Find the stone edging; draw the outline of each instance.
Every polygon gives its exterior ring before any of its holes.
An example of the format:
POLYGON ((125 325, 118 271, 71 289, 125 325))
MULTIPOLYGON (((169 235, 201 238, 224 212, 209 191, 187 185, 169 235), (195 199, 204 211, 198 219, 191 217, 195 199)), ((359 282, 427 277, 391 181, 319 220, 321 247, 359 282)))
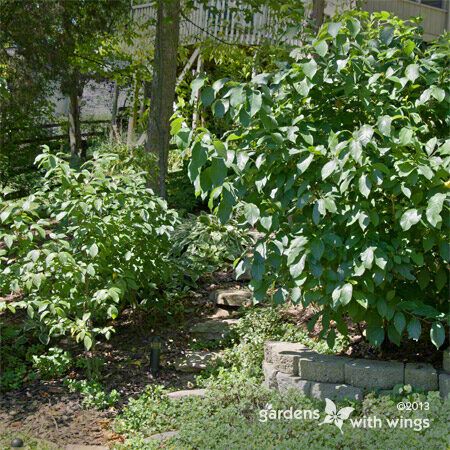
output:
POLYGON ((265 344, 263 368, 266 387, 284 392, 293 388, 312 398, 323 399, 327 398, 337 400, 347 398, 360 401, 368 391, 377 391, 384 393, 399 384, 406 384, 425 391, 440 391, 442 397, 447 398, 450 393, 450 374, 443 372, 439 373, 432 365, 424 363, 408 363, 362 359, 354 359, 350 357, 320 354, 299 343, 275 342, 270 341, 265 344))

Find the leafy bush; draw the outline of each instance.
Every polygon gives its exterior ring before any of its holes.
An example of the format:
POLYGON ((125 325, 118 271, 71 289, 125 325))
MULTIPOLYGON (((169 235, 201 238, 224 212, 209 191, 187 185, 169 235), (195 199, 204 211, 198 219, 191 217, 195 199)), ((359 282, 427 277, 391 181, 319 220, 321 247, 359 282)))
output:
POLYGON ((20 388, 25 379, 32 380, 36 374, 29 372, 32 355, 43 353, 44 345, 33 345, 33 344, 20 326, 12 326, 4 323, 0 323, 0 360, 1 364, 0 381, 0 391, 7 391, 20 388))
POLYGON ((102 410, 114 406, 120 399, 120 394, 114 389, 107 393, 103 387, 98 381, 78 380, 69 379, 64 382, 68 387, 70 392, 79 392, 83 398, 82 405, 86 408, 94 408, 102 410))
POLYGON ((37 370, 42 378, 46 379, 50 379, 62 376, 68 371, 72 364, 72 358, 68 352, 56 347, 51 347, 46 354, 32 356, 33 368, 37 370))
POLYGON ((198 217, 192 216, 187 218, 177 227, 173 237, 173 242, 172 255, 182 267, 185 274, 190 276, 194 281, 200 276, 205 273, 212 272, 226 264, 230 264, 243 254, 245 248, 250 243, 249 238, 244 229, 238 227, 235 221, 231 220, 226 224, 221 224, 215 216, 201 213, 198 217))
POLYGON ((117 317, 121 309, 127 304, 150 303, 159 295, 159 290, 170 278, 172 265, 168 257, 170 235, 177 220, 176 213, 167 209, 166 203, 146 188, 145 176, 131 168, 120 166, 120 172, 113 169, 118 163, 118 155, 97 153, 77 171, 60 157, 52 154, 47 149, 36 159, 40 167, 46 170, 46 182, 41 190, 28 197, 14 201, 3 201, 0 205, 0 260, 1 264, 0 295, 9 295, 12 291, 14 301, 0 304, 14 312, 18 308, 26 308, 30 328, 34 329, 43 343, 47 344, 52 336, 70 335, 90 349, 96 335, 110 336, 113 329, 106 321, 117 317))
POLYGON ((223 224, 228 220, 236 204, 243 201, 246 222, 266 234, 266 239, 256 247, 253 258, 239 262, 238 272, 250 267, 253 277, 251 284, 256 298, 262 300, 270 291, 276 304, 288 300, 321 306, 321 310, 312 320, 320 319, 329 343, 333 344, 336 331, 328 326, 333 319, 342 335, 347 331, 342 317, 347 314, 355 321, 367 321, 367 339, 378 346, 386 337, 398 345, 406 331, 410 339, 419 340, 423 321, 430 324, 432 342, 439 348, 445 340, 444 324, 448 313, 447 264, 450 260, 449 206, 450 144, 448 139, 449 107, 448 39, 444 39, 423 50, 420 30, 384 12, 371 15, 360 12, 346 14, 337 22, 324 24, 310 45, 295 50, 292 55, 296 60, 285 70, 262 74, 245 84, 220 80, 210 85, 204 77, 193 82, 193 90, 199 90, 204 106, 210 107, 215 115, 228 119, 231 129, 222 136, 215 136, 203 128, 197 129, 193 136, 184 127, 178 135, 192 150, 189 174, 194 186, 216 204, 216 213, 223 224))

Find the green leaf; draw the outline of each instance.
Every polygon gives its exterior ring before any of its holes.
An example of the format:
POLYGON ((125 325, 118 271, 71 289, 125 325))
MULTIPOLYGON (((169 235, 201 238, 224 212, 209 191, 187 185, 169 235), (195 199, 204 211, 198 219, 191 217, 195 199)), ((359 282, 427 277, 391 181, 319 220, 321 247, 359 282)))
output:
POLYGON ((411 129, 405 127, 401 129, 399 135, 399 144, 402 146, 406 146, 410 144, 412 142, 413 132, 411 129))
POLYGON ((409 337, 414 340, 417 341, 419 340, 421 333, 421 325, 420 321, 416 318, 412 318, 408 324, 407 329, 409 337))
POLYGON ((194 182, 198 176, 200 172, 200 168, 207 162, 208 156, 205 147, 200 143, 196 143, 192 149, 192 154, 188 168, 188 174, 190 181, 194 182))
POLYGON ((350 283, 345 283, 347 284, 344 284, 341 290, 341 294, 339 299, 340 303, 344 306, 348 304, 351 300, 352 299, 353 287, 350 283))
POLYGON ((391 134, 391 125, 392 119, 389 115, 384 115, 379 118, 377 124, 379 130, 382 135, 386 136, 390 136, 391 134))
POLYGON ((403 313, 401 312, 396 312, 394 316, 394 324, 395 328, 400 335, 402 334, 405 328, 406 324, 406 319, 403 313))
POLYGON ((397 331, 395 327, 390 324, 389 323, 388 330, 388 337, 390 341, 399 347, 401 343, 401 336, 397 331))
POLYGON ((320 238, 315 238, 315 239, 311 241, 311 252, 315 259, 320 260, 324 252, 325 247, 323 242, 320 238))
POLYGON ((342 27, 342 23, 339 22, 335 23, 332 22, 328 23, 328 29, 327 27, 328 33, 328 34, 334 38, 336 37, 339 32, 340 28, 342 27))
POLYGON ((367 338, 372 345, 379 347, 383 342, 385 338, 385 333, 383 327, 379 326, 369 326, 366 331, 367 338))
POLYGON ((226 178, 227 172, 227 167, 223 159, 214 157, 211 165, 209 174, 212 182, 214 186, 221 186, 226 178))
POLYGON ((317 53, 322 57, 324 57, 328 51, 328 46, 326 42, 327 41, 322 40, 317 42, 314 45, 314 47, 317 53))
POLYGON ((90 336, 86 335, 83 340, 84 346, 86 350, 90 350, 92 346, 92 340, 90 336))
POLYGON ((438 102, 442 102, 444 100, 445 96, 445 91, 442 89, 436 86, 433 86, 429 89, 431 89, 431 94, 438 102))
POLYGON ((328 162, 322 167, 321 173, 322 179, 323 180, 324 180, 330 176, 335 170, 337 166, 337 162, 336 160, 332 160, 328 162))
POLYGON ((439 322, 434 322, 431 328, 430 333, 430 337, 432 342, 438 350, 441 346, 442 346, 445 340, 445 330, 443 324, 439 322))
POLYGON ((371 191, 372 184, 370 180, 366 174, 363 174, 359 179, 359 184, 358 182, 360 192, 364 197, 368 198, 371 191))
POLYGON ((291 300, 294 304, 298 303, 301 299, 301 291, 300 287, 294 287, 291 291, 291 300))
POLYGON ((262 96, 260 92, 258 91, 253 91, 249 98, 250 104, 250 116, 252 117, 261 109, 262 103, 262 96))
POLYGON ((411 227, 419 222, 421 218, 421 214, 419 213, 417 209, 410 209, 406 211, 405 211, 400 220, 400 224, 401 228, 405 231, 409 230, 411 227))
POLYGON ((364 125, 358 130, 358 134, 357 132, 359 142, 364 146, 366 146, 371 140, 374 133, 373 127, 369 125, 364 125))
POLYGON ((205 107, 207 107, 211 105, 215 99, 215 92, 213 88, 209 86, 202 89, 200 98, 202 103, 205 107))
POLYGON ((412 82, 414 82, 419 76, 419 66, 416 64, 411 64, 407 66, 405 70, 405 76, 412 82))
POLYGON ((93 258, 96 256, 97 256, 99 250, 97 244, 93 243, 90 247, 88 251, 89 255, 93 258))
POLYGON ((394 28, 389 26, 387 26, 383 28, 380 33, 380 39, 385 45, 389 46, 391 43, 394 37, 394 28))
POLYGON ((404 51, 407 56, 410 56, 414 50, 416 46, 414 42, 410 40, 406 40, 404 44, 404 51))
POLYGON ((192 81, 191 85, 192 93, 192 98, 196 95, 200 88, 202 88, 205 83, 206 80, 204 76, 200 76, 198 77, 192 81))
POLYGON ((257 222, 260 216, 260 212, 258 208, 255 204, 251 203, 246 203, 244 207, 244 214, 246 219, 248 223, 252 226, 257 222))
POLYGON ((433 227, 437 227, 437 226, 442 220, 441 213, 445 199, 446 199, 446 195, 442 193, 437 193, 430 198, 426 210, 426 215, 427 219, 433 227))
POLYGON ((223 100, 216 100, 213 105, 212 108, 213 113, 215 117, 219 118, 223 118, 227 110, 227 108, 223 100))
POLYGON ((110 305, 107 311, 108 318, 109 317, 113 319, 116 319, 118 316, 118 310, 116 306, 114 305, 110 305))
POLYGON ((359 32, 360 32, 361 26, 359 20, 353 18, 347 21, 347 27, 353 37, 356 37, 359 32))
POLYGON ((374 252, 373 247, 368 247, 361 255, 361 259, 363 264, 366 269, 368 269, 372 268, 372 266, 374 258, 374 252))
POLYGON ((296 165, 300 174, 304 173, 308 168, 313 160, 315 154, 311 153, 307 155, 296 165))
POLYGON ((336 332, 334 328, 332 328, 329 332, 327 336, 327 344, 330 349, 333 349, 335 345, 336 336, 336 332))
POLYGON ((312 59, 311 61, 307 63, 301 64, 301 66, 306 76, 310 79, 312 79, 317 71, 318 67, 316 62, 312 59))
POLYGON ((5 235, 3 239, 7 247, 10 248, 12 247, 14 241, 14 237, 11 235, 5 235))
POLYGON ((306 254, 304 254, 297 263, 293 264, 289 266, 289 271, 291 275, 294 279, 298 278, 302 273, 304 269, 305 265, 306 258, 306 254))

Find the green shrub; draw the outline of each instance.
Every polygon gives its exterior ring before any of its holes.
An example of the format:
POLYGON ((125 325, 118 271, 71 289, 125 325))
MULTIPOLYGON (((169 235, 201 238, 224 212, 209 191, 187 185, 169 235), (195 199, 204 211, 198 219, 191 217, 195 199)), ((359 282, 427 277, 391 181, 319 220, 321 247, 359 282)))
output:
POLYGON ((83 398, 82 405, 86 408, 95 408, 101 410, 113 407, 120 399, 120 394, 114 389, 107 393, 102 385, 102 384, 96 381, 80 380, 75 380, 69 379, 64 382, 71 392, 79 392, 83 398))
POLYGON ((40 355, 32 355, 33 368, 37 370, 43 379, 49 379, 61 377, 67 373, 73 362, 69 352, 64 351, 60 348, 52 347, 44 354, 40 355))
POLYGON ((160 296, 160 288, 171 279, 172 264, 168 256, 170 246, 169 237, 177 220, 176 213, 167 209, 167 204, 147 189, 145 177, 131 168, 119 164, 117 155, 97 153, 78 170, 73 169, 61 157, 50 154, 47 148, 36 160, 46 172, 46 183, 41 190, 26 198, 0 202, 0 295, 14 293, 16 301, 10 303, 0 302, 3 308, 7 307, 13 312, 18 308, 27 309, 29 328, 35 331, 46 345, 52 336, 71 335, 89 350, 96 335, 110 336, 114 326, 106 320, 117 318, 123 306, 150 303, 160 296))
POLYGON ((191 216, 183 220, 181 224, 177 227, 173 237, 172 256, 182 268, 185 275, 189 275, 195 282, 202 274, 213 272, 227 264, 231 265, 237 258, 241 256, 245 249, 249 244, 249 238, 245 231, 237 225, 236 221, 231 220, 226 224, 221 224, 215 216, 207 214, 200 214, 198 217, 191 216))
POLYGON ((421 322, 431 323, 431 340, 438 349, 445 340, 444 326, 448 312, 447 264, 450 260, 449 206, 450 144, 448 137, 449 105, 448 39, 442 39, 424 50, 419 29, 384 12, 372 14, 359 12, 345 14, 339 21, 323 25, 310 45, 295 50, 290 68, 273 73, 260 74, 246 84, 219 80, 211 85, 204 77, 192 83, 205 106, 230 122, 229 132, 217 137, 203 128, 195 130, 193 139, 184 127, 179 135, 192 150, 189 175, 197 191, 209 196, 222 223, 226 223, 238 202, 243 202, 246 221, 267 236, 256 248, 253 257, 238 263, 238 272, 250 267, 253 277, 251 284, 256 298, 262 300, 270 291, 276 304, 290 300, 320 306, 320 311, 313 320, 320 319, 331 347, 335 339, 335 330, 329 326, 333 319, 342 335, 348 330, 342 316, 349 314, 354 321, 367 322, 367 339, 378 346, 386 338, 399 345, 404 334, 415 340, 421 336, 421 322))
POLYGON ((30 371, 30 363, 32 359, 32 355, 42 353, 45 348, 41 345, 34 345, 28 338, 21 327, 0 323, 0 382, 0 391, 7 391, 16 389, 21 387, 23 383, 26 379, 31 380, 35 378, 35 374, 30 371))

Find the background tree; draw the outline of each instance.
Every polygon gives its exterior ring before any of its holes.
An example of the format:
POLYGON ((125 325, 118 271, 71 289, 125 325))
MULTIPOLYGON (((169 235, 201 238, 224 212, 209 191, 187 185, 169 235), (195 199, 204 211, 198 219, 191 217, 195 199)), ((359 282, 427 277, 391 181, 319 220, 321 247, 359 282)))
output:
POLYGON ((85 83, 93 73, 102 72, 108 64, 100 51, 107 38, 117 29, 118 25, 125 22, 129 16, 129 2, 125 0, 58 0, 50 2, 38 0, 2 0, 0 16, 4 45, 11 47, 29 66, 35 73, 60 85, 62 92, 70 99, 69 116, 69 129, 71 153, 78 156, 81 148, 80 102, 85 83))
POLYGON ((148 128, 148 135, 145 149, 156 156, 157 166, 153 170, 151 176, 151 182, 156 191, 164 198, 166 197, 166 185, 165 180, 167 172, 170 132, 170 119, 173 113, 173 104, 175 97, 175 91, 177 67, 177 58, 179 38, 180 6, 180 0, 158 0, 157 5, 157 17, 154 64, 148 128))

